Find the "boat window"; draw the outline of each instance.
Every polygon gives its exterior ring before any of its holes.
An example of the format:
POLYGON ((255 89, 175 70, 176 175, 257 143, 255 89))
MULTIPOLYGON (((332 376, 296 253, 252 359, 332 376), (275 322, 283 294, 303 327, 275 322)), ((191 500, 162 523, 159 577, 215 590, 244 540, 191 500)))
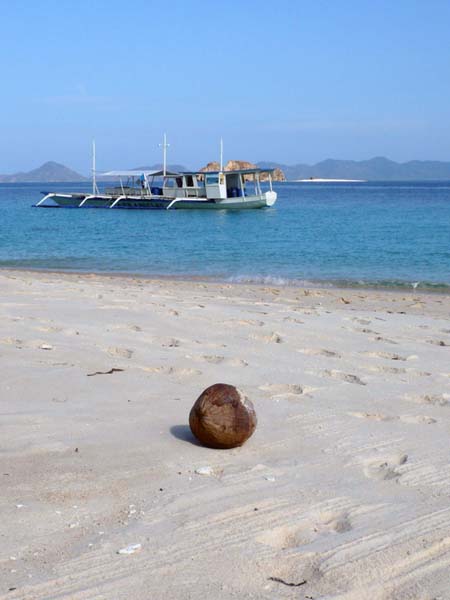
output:
POLYGON ((206 178, 206 183, 207 185, 211 185, 218 184, 219 181, 218 176, 219 175, 207 175, 206 178))
POLYGON ((176 179, 176 183, 177 187, 182 188, 183 186, 182 177, 177 177, 176 179))
POLYGON ((164 182, 164 187, 171 188, 175 187, 175 180, 170 178, 166 178, 164 182))
POLYGON ((192 175, 188 175, 187 177, 186 175, 186 186, 189 187, 194 187, 193 178, 193 176, 192 175))

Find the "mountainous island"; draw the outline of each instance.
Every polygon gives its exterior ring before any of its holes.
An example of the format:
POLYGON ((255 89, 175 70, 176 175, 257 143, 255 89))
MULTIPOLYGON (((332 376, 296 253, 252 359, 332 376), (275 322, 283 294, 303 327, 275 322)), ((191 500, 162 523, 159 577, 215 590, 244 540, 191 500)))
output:
POLYGON ((284 172, 287 180, 292 181, 306 179, 351 179, 375 181, 397 181, 450 180, 450 162, 434 161, 412 161, 401 163, 390 160, 384 157, 376 157, 369 160, 360 161, 328 159, 312 165, 303 164, 289 165, 272 162, 261 162, 257 163, 259 167, 278 168, 284 172))
POLYGON ((85 181, 89 179, 83 176, 67 167, 59 163, 50 160, 39 167, 28 172, 20 172, 8 175, 0 175, 0 183, 11 183, 44 182, 70 182, 85 181))
MULTIPOLYGON (((412 161, 401 163, 396 162, 383 157, 376 157, 369 160, 360 161, 328 159, 312 165, 304 164, 287 165, 275 162, 262 161, 255 164, 245 161, 228 161, 224 170, 240 168, 272 168, 276 169, 274 176, 275 181, 292 181, 306 179, 355 179, 375 181, 450 180, 450 162, 438 161, 412 161)), ((50 160, 37 168, 27 172, 22 172, 6 175, 0 175, 0 183, 53 182, 69 182, 88 181, 88 178, 61 164, 50 160)), ((218 162, 210 162, 202 170, 218 170, 219 166, 218 162)), ((175 171, 189 170, 181 165, 169 165, 168 169, 175 171)), ((160 163, 152 166, 136 168, 154 170, 163 168, 160 163)))

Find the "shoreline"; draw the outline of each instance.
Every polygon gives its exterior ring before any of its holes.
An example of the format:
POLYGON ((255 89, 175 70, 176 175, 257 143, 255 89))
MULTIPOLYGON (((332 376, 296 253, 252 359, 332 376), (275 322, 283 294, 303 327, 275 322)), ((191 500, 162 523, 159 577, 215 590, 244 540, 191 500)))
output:
POLYGON ((415 287, 413 283, 405 282, 385 283, 335 280, 303 280, 285 279, 281 277, 269 276, 256 277, 234 276, 222 278, 215 276, 193 275, 173 275, 149 274, 115 271, 62 270, 51 268, 41 268, 0 266, 0 273, 15 272, 19 273, 52 274, 66 276, 77 276, 114 278, 137 279, 149 282, 187 282, 224 285, 267 287, 267 286, 282 289, 293 289, 298 290, 310 288, 320 290, 349 291, 380 291, 398 293, 428 294, 450 296, 450 284, 429 282, 415 287))

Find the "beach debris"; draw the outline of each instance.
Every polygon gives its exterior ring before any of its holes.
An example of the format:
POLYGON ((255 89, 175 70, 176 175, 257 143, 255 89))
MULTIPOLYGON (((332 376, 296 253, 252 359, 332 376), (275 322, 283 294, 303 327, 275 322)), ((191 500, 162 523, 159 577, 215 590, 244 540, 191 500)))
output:
POLYGON ((203 466, 205 467, 200 467, 197 469, 195 471, 196 474, 201 475, 208 476, 212 476, 214 473, 214 469, 210 466, 203 466))
POLYGON ((269 577, 268 580, 283 584, 284 585, 291 587, 299 587, 306 584, 308 582, 305 580, 303 580, 297 583, 292 582, 288 582, 280 578, 276 577, 269 577))
POLYGON ((118 550, 116 554, 123 555, 130 555, 140 551, 142 549, 142 545, 139 543, 135 543, 137 544, 132 544, 118 550))
POLYGON ((52 350, 53 348, 53 346, 49 344, 45 344, 45 343, 39 346, 40 349, 45 350, 52 350))
POLYGON ((274 476, 268 475, 263 477, 265 478, 264 479, 270 482, 275 482, 276 480, 274 476))
POLYGON ((351 302, 351 301, 346 299, 343 297, 340 298, 340 299, 342 303, 346 304, 350 304, 351 302))
POLYGON ((223 469, 220 469, 209 466, 198 467, 194 472, 198 475, 204 476, 215 477, 220 478, 223 473, 223 469))
POLYGON ((87 376, 104 375, 113 374, 111 373, 118 372, 122 372, 126 369, 120 368, 111 368, 110 370, 106 371, 97 371, 92 373, 88 373, 87 376))
POLYGON ((189 417, 189 422, 192 433, 205 445, 212 448, 226 449, 241 446, 253 433, 256 427, 257 419, 252 402, 239 390, 233 385, 219 383, 211 386, 204 390, 191 409, 189 417))

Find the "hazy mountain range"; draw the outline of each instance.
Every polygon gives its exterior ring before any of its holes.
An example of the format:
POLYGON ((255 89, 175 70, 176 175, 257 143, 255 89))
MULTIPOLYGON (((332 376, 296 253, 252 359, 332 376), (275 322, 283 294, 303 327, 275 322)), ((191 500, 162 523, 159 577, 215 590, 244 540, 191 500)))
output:
MULTIPOLYGON (((302 164, 290 165, 263 161, 256 164, 260 167, 269 167, 281 169, 288 180, 315 178, 346 179, 360 179, 376 181, 435 180, 450 180, 450 162, 434 161, 411 161, 399 164, 384 157, 377 157, 372 159, 363 161, 340 160, 328 159, 313 165, 302 164)), ((0 182, 68 182, 85 181, 90 179, 59 163, 50 161, 45 163, 40 167, 28 172, 21 172, 9 175, 0 175, 0 182)), ((183 165, 168 165, 169 170, 178 171, 187 170, 183 165)), ((163 168, 161 164, 136 168, 150 170, 163 168)))
POLYGON ((450 180, 450 162, 432 161, 411 161, 403 163, 396 162, 383 157, 376 157, 369 160, 360 161, 327 159, 314 165, 301 164, 293 165, 288 165, 272 162, 260 162, 256 164, 261 167, 280 168, 284 173, 287 180, 308 179, 308 178, 355 179, 386 181, 424 180, 450 180))

